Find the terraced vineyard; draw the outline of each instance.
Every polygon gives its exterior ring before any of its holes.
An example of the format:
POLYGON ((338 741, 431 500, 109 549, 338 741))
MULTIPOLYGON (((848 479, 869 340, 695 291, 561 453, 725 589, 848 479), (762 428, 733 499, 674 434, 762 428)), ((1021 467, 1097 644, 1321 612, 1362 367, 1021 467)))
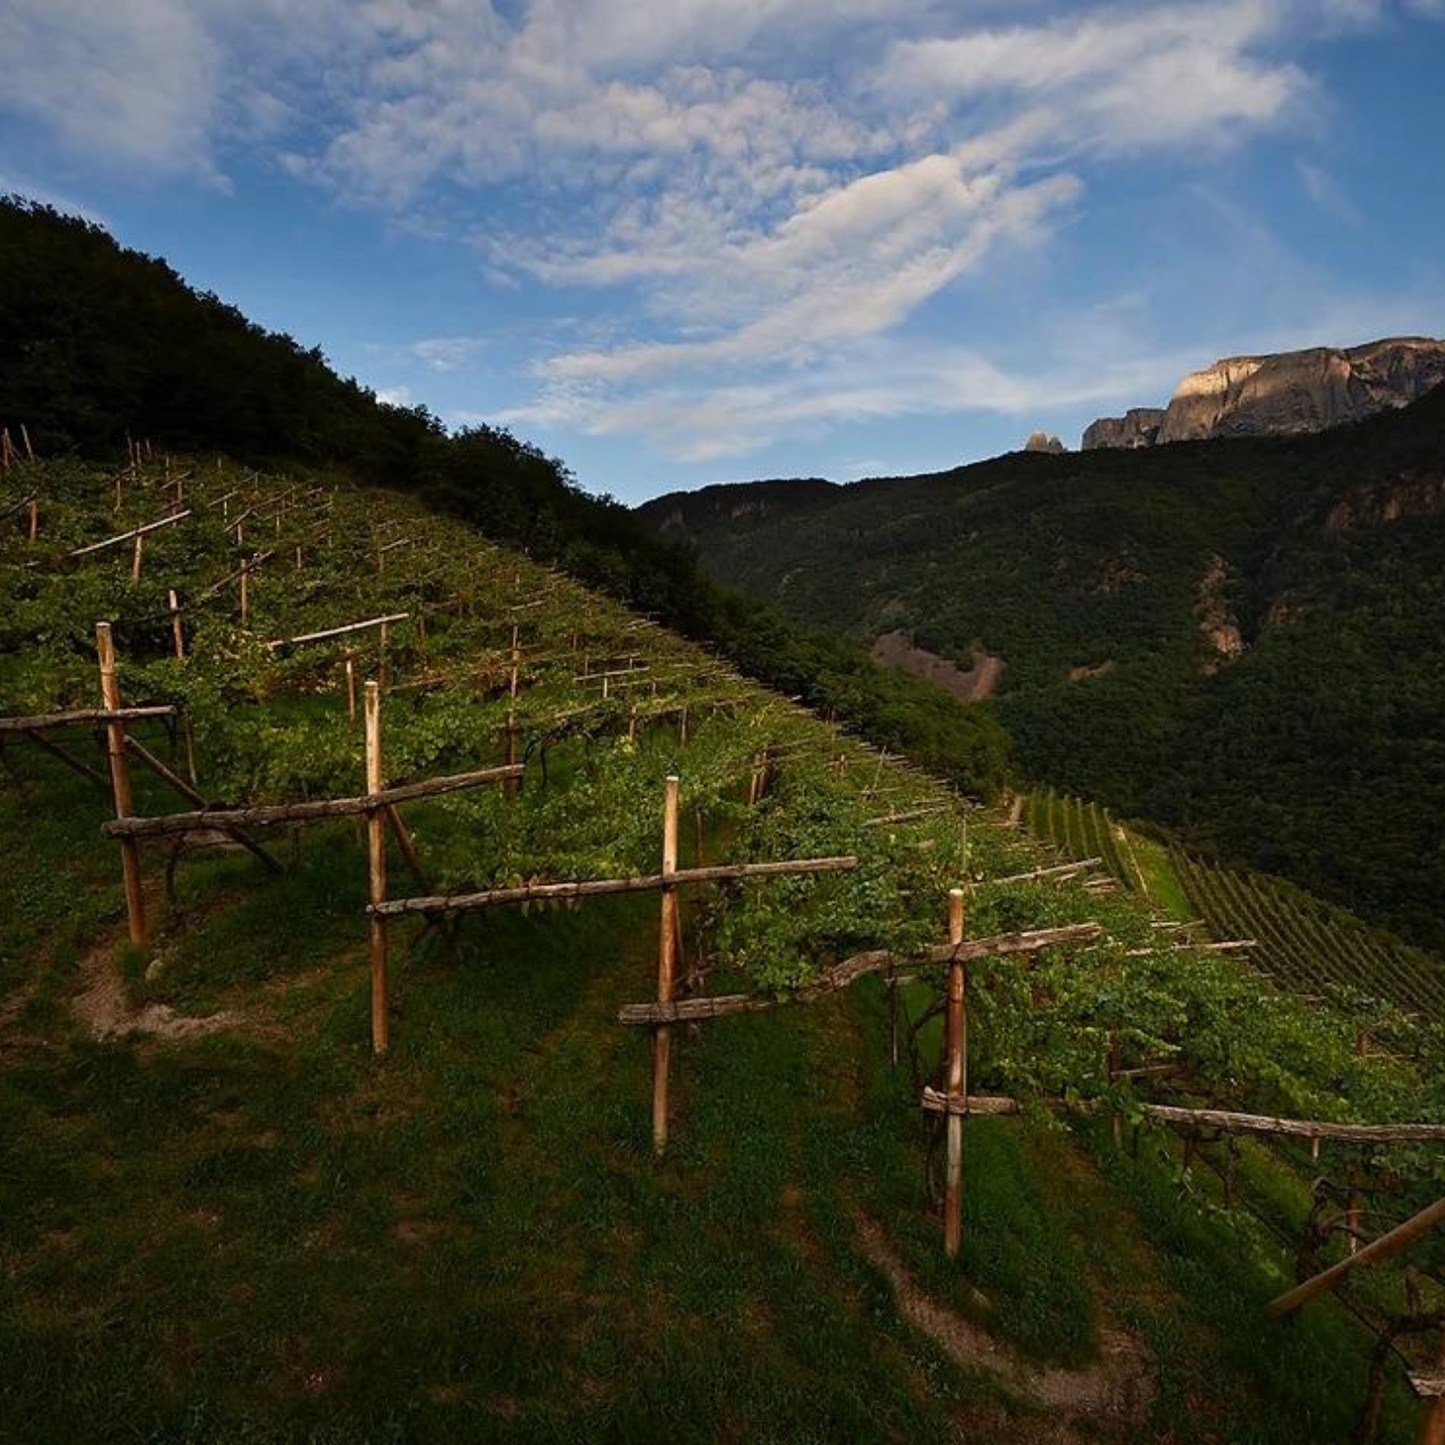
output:
POLYGON ((1178 922, 1203 926, 1194 931, 1218 941, 1251 942, 1246 954, 1255 967, 1286 988, 1307 996, 1325 995, 1359 1010, 1399 1009, 1433 1022, 1445 1022, 1445 965, 1427 953, 1364 924, 1356 916, 1281 879, 1215 864, 1179 846, 1165 847, 1123 825, 1099 804, 1045 790, 1026 797, 1022 817, 1028 829, 1074 859, 1098 858, 1113 878, 1178 922))
MULTIPOLYGON (((323 477, 265 477, 222 463, 151 460, 112 474, 65 461, 13 468, 0 504, 0 713, 9 721, 0 794, 0 1218, 0 1439, 201 1441, 736 1438, 816 1439, 1017 1438, 1060 1422, 1083 1438, 1346 1440, 1362 1400, 1369 1338, 1332 1302, 1283 1332, 1261 1313, 1296 1261, 1208 1184, 1181 1185, 1165 1146, 1113 1152, 1105 1118, 1169 1101, 1341 1122, 1445 1118, 1437 1068, 1355 1055, 1359 1010, 1308 1006, 1223 956, 1185 950, 1133 896, 1038 872, 1050 862, 1027 836, 898 759, 881 755, 619 606, 400 497, 323 477), (121 703, 175 710, 131 721, 135 814, 299 806, 361 796, 369 847, 346 817, 265 834, 274 872, 203 819, 171 841, 137 844, 149 928, 128 945, 118 845, 99 833, 113 806, 91 723, 59 724, 54 715, 99 704, 96 622, 111 623, 121 703), (1010 1097, 1028 1119, 969 1118, 963 1251, 942 1255, 919 1086, 936 1082, 949 889, 966 889, 969 942, 1096 922, 1089 942, 973 958, 968 979, 970 1092, 1010 1097), (673 1026, 672 1135, 661 1159, 648 1132, 649 1033, 618 1018, 657 992, 663 938, 679 947, 682 1003, 701 1003, 699 1034, 673 1026), (388 785, 515 765, 514 785, 415 798, 388 844, 351 692, 374 679, 388 785), (391 1051, 370 1049, 368 853, 379 845, 391 872, 387 901, 431 900, 392 927, 391 1051), (585 897, 580 885, 667 873, 661 803, 671 774, 684 800, 676 864, 723 870, 680 887, 680 937, 632 897, 585 897), (745 876, 756 865, 847 855, 857 866, 809 876, 745 876), (438 901, 498 893, 527 911, 451 917, 438 901), (1076 1135, 1032 1116, 1078 1110, 1076 1135), (720 996, 749 1016, 707 1023, 720 996), (1041 1365, 1069 1400, 1040 1394, 1041 1365)), ((1069 848, 1110 857, 1132 889, 1150 890, 1150 866, 1111 819, 1050 804, 1069 848)), ((1393 1209, 1437 1194, 1443 1170, 1426 1150, 1377 1149, 1393 1209)), ((1310 1177, 1244 1160, 1237 1187, 1264 1190, 1291 1229, 1311 1221, 1310 1177)), ((1398 1280, 1384 1274, 1361 1293, 1373 1319, 1388 1317, 1398 1280)), ((1397 1428, 1414 1408, 1396 1379, 1385 1416, 1397 1428)))
POLYGON ((1445 1022, 1445 968, 1432 956, 1362 924, 1355 916, 1281 880, 1254 873, 1219 867, 1176 848, 1170 850, 1171 863, 1203 920, 1215 936, 1254 939, 1251 960, 1285 986, 1306 993, 1332 993, 1410 1010, 1434 1022, 1445 1022))

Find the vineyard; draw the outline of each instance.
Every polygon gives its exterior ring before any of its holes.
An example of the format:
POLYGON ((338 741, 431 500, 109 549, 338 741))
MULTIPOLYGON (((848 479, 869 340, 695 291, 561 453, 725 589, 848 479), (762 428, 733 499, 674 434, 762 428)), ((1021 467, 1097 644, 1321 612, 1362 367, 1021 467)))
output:
POLYGON ((1275 877, 1217 865, 1177 845, 1165 846, 1121 824, 1096 803, 1047 792, 1029 795, 1023 812, 1029 829, 1073 859, 1097 858, 1113 878, 1163 912, 1219 942, 1248 942, 1247 955, 1252 964, 1282 987, 1308 997, 1323 996, 1362 1013, 1399 1011, 1435 1025, 1445 1020, 1445 967, 1435 958, 1359 921, 1354 915, 1275 877))
MULTIPOLYGON (((992 1438, 1401 1438, 1421 1413, 1401 1370, 1433 1357, 1445 1308, 1433 1237, 1406 1272, 1350 1264, 1440 1193, 1445 1117, 1436 1040, 1352 984, 1319 1005, 1272 953, 1251 971, 1159 915, 1165 851, 1073 800, 1031 798, 1026 821, 1074 860, 1097 858, 1122 887, 1045 854, 1025 832, 566 577, 397 496, 322 475, 280 477, 137 449, 120 470, 10 457, 0 488, 0 982, 1 1438, 256 1440, 723 1437, 901 1439, 924 1430, 992 1438), (1268 1301, 1334 1267, 1350 1276, 1286 1327, 1265 1316, 1268 1301)), ((1213 934, 1254 926, 1282 951, 1292 929, 1209 900, 1218 870, 1172 860, 1213 934)))

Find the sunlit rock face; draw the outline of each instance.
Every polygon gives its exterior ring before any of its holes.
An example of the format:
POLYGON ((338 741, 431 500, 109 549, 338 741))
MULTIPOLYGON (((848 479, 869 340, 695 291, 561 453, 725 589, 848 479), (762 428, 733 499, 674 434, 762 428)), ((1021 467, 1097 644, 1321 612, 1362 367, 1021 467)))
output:
POLYGON ((1085 431, 1083 447, 1142 446, 1220 436, 1287 435, 1317 431, 1363 418, 1385 408, 1405 406, 1445 380, 1445 342, 1426 338, 1388 338, 1350 349, 1319 348, 1269 355, 1225 358, 1185 378, 1162 414, 1141 408, 1120 419, 1101 419, 1085 431), (1160 417, 1152 437, 1143 418, 1160 417))
POLYGON ((1042 431, 1035 431, 1030 434, 1025 445, 1025 451, 1059 454, 1066 450, 1058 437, 1042 431))
POLYGON ((1123 417, 1098 419, 1084 430, 1082 441, 1082 449, 1113 448, 1131 449, 1154 445, 1165 414, 1163 408, 1132 408, 1123 417))

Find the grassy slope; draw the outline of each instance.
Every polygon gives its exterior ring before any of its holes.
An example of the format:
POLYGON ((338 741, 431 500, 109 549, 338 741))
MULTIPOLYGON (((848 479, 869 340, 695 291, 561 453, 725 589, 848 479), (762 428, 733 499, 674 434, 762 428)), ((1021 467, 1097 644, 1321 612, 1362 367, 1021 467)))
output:
MULTIPOLYGON (((105 799, 50 761, 25 751, 0 793, 0 836, 11 841, 0 886, 0 1219, 0 1439, 300 1440, 645 1438, 900 1439, 970 1428, 982 1438, 1018 1438, 1031 1413, 905 1324, 858 1238, 858 1211, 880 1221, 921 1285, 954 1308, 970 1308, 970 1282, 994 1300, 990 1327, 1036 1359, 1078 1364, 1098 1348, 1099 1299, 1146 1338, 1161 1368, 1152 1432, 1181 1439, 1345 1439, 1358 1395, 1360 1340, 1331 1309, 1283 1335, 1258 1316, 1283 1263, 1184 1199, 1149 1157, 1092 1163, 1092 1140, 994 1121, 972 1126, 963 1270, 945 1264, 922 1185, 918 1123, 907 1080, 887 1067, 882 989, 868 986, 824 1006, 716 1025, 680 1042, 675 1148, 660 1166, 648 1149, 646 1041, 611 1022, 617 1005, 649 992, 654 922, 646 905, 593 904, 579 911, 470 921, 452 953, 432 942, 403 954, 393 1054, 380 1063, 367 1053, 360 855, 345 826, 310 833, 289 876, 274 880, 229 854, 183 863, 179 912, 165 915, 155 979, 130 969, 135 992, 187 1009, 232 1008, 238 1026, 195 1041, 95 1040, 75 1023, 70 1000, 122 934, 113 854, 95 844, 105 799)), ((143 785, 140 807, 165 806, 143 785)))

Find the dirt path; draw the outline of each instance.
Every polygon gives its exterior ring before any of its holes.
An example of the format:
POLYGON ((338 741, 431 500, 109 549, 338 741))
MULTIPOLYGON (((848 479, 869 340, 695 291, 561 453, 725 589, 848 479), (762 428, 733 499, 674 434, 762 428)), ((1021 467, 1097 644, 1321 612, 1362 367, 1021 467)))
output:
POLYGON ((109 1039, 144 1034, 167 1039, 188 1039, 236 1027, 243 1022, 241 1015, 228 1010, 205 1017, 196 1017, 177 1013, 167 1005, 154 1003, 137 1006, 130 1001, 114 959, 115 946, 112 940, 95 945, 80 962, 82 988, 71 1004, 75 1015, 99 1039, 109 1039))
POLYGON ((986 1329, 931 1299, 919 1286, 877 1222, 860 1212, 853 1217, 864 1255, 889 1279, 902 1317, 931 1338, 959 1365, 996 1375, 1008 1388, 1048 1413, 1040 1422, 1021 1424, 1004 1438, 1062 1445, 1081 1439, 1135 1440, 1152 1410, 1156 1390, 1153 1362, 1144 1341, 1111 1321, 1100 1305, 1100 1359, 1082 1370, 1037 1366, 992 1336, 986 1329))

